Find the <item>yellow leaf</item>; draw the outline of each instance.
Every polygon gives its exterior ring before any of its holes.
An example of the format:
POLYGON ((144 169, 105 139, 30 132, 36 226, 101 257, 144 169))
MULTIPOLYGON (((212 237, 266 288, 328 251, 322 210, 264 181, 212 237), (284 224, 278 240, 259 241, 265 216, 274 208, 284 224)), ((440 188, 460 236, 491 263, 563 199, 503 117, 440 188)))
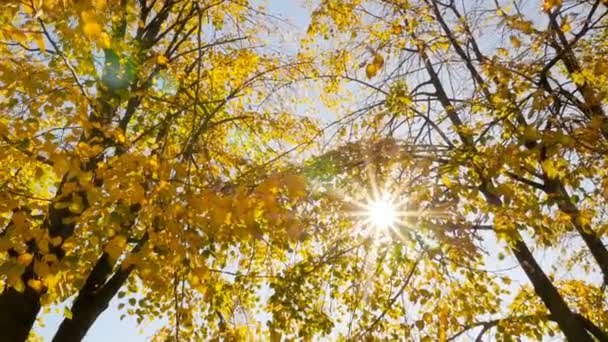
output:
POLYGON ((579 86, 584 84, 586 81, 584 75, 578 72, 574 72, 573 74, 572 72, 572 78, 575 83, 575 84, 579 85, 579 86))
POLYGON ((17 278, 13 284, 12 282, 12 287, 18 292, 23 293, 25 290, 25 285, 22 279, 19 276, 18 280, 17 278))
POLYGON ((101 26, 96 20, 94 13, 90 12, 91 11, 87 11, 82 13, 82 18, 84 22, 83 29, 86 36, 90 39, 94 39, 100 36, 103 31, 101 26))
POLYGON ((453 183, 450 178, 446 175, 443 175, 442 178, 441 177, 443 183, 446 187, 451 188, 453 184, 453 183))
POLYGON ((61 273, 56 273, 48 276, 44 279, 45 286, 50 289, 52 289, 56 288, 56 287, 62 278, 61 273))
POLYGON ((558 174, 558 171, 555 164, 552 160, 546 160, 542 162, 542 167, 548 177, 552 179, 556 178, 558 174))
POLYGON ((52 159, 55 172, 59 175, 61 175, 65 173, 69 170, 70 166, 70 162, 66 156, 62 155, 57 155, 52 159))
POLYGON ((394 24, 392 27, 393 34, 398 36, 402 34, 403 30, 403 28, 402 26, 398 24, 394 24))
POLYGON ((127 241, 125 237, 121 235, 117 235, 108 243, 104 249, 106 253, 110 256, 111 259, 115 260, 119 258, 124 250, 126 246, 127 241))
POLYGON ((534 127, 530 126, 526 126, 525 130, 524 131, 524 139, 527 141, 534 141, 538 139, 539 137, 538 131, 534 127))
POLYGON ((427 324, 431 324, 432 322, 432 315, 429 313, 427 312, 423 314, 423 318, 422 318, 427 324))
POLYGON ((85 24, 83 29, 85 34, 90 38, 94 38, 99 36, 102 32, 101 26, 95 22, 89 22, 85 24))
POLYGON ((168 58, 166 56, 162 55, 158 55, 157 58, 157 64, 162 65, 166 65, 168 62, 168 58))
POLYGON ((36 33, 34 37, 38 46, 42 53, 46 53, 46 49, 43 35, 39 33, 36 33))
POLYGON ((384 58, 379 54, 377 53, 374 55, 373 64, 376 64, 378 69, 382 68, 382 67, 384 64, 384 58))
POLYGON ((17 262, 22 265, 26 266, 30 264, 31 263, 33 259, 33 255, 29 253, 25 253, 20 255, 17 257, 17 262))
POLYGON ((42 282, 39 280, 34 279, 30 279, 29 281, 28 279, 28 286, 29 286, 38 292, 39 292, 42 290, 43 286, 42 282))
POLYGON ((18 265, 12 264, 14 265, 10 268, 6 274, 7 280, 8 285, 12 287, 17 291, 22 293, 25 289, 25 285, 21 277, 22 274, 25 268, 20 265, 18 265))
POLYGON ((82 204, 82 199, 77 195, 73 195, 72 201, 69 205, 68 207, 69 211, 75 214, 81 213, 84 209, 83 202, 82 204))
POLYGON ((568 21, 564 21, 561 27, 561 30, 565 33, 567 33, 571 31, 571 26, 569 22, 568 21))
POLYGON ((71 311, 68 307, 64 307, 64 309, 63 313, 64 317, 70 320, 71 320, 73 316, 71 311))
POLYGON ((41 262, 43 261, 36 260, 34 263, 34 271, 36 275, 40 278, 44 278, 49 275, 51 271, 50 268, 46 262, 41 262))
POLYGON ((52 238, 50 241, 52 245, 56 247, 57 246, 61 244, 62 240, 63 239, 59 236, 55 236, 57 237, 52 238))
POLYGON ((371 78, 375 76, 377 74, 378 70, 378 69, 376 65, 377 64, 371 63, 367 65, 366 70, 366 74, 367 78, 371 78))
POLYGON ((438 338, 440 342, 444 342, 448 339, 447 338, 448 316, 448 311, 445 305, 441 305, 439 311, 439 338, 438 338))
POLYGON ((197 267, 192 271, 193 275, 197 277, 199 281, 206 279, 209 273, 209 272, 208 268, 204 267, 197 267))
POLYGON ((105 9, 107 4, 106 5, 106 0, 94 0, 93 3, 94 7, 98 10, 101 11, 105 9))
POLYGON ((511 44, 512 44, 514 48, 519 48, 521 46, 521 42, 517 36, 512 35, 510 38, 511 44))
POLYGON ((286 175, 283 180, 287 188, 290 195, 296 198, 304 196, 306 193, 306 182, 304 177, 297 175, 286 175))
POLYGON ((15 227, 16 228, 20 230, 20 229, 24 229, 26 226, 27 221, 26 217, 24 213, 20 211, 13 213, 12 220, 12 222, 15 227))
POLYGON ((194 275, 189 275, 189 279, 190 283, 192 286, 196 286, 200 284, 200 280, 198 276, 194 275))
POLYGON ((138 263, 139 257, 138 258, 137 254, 129 254, 125 259, 121 265, 122 269, 126 269, 138 263))
POLYGON ((103 32, 99 37, 98 42, 101 47, 106 49, 111 47, 111 41, 110 37, 107 33, 103 32))
POLYGON ((10 29, 9 29, 7 33, 10 38, 11 39, 20 43, 23 45, 25 45, 27 41, 27 37, 24 33, 19 30, 12 28, 10 29))

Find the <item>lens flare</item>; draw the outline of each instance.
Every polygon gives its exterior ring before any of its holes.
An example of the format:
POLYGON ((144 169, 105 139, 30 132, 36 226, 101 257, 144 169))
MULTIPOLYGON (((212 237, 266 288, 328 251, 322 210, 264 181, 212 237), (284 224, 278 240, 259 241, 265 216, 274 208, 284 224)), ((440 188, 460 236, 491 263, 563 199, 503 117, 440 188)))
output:
POLYGON ((385 194, 378 199, 374 200, 366 206, 367 213, 368 217, 368 221, 375 227, 379 229, 384 229, 393 228, 396 223, 398 218, 397 211, 391 197, 385 194))
POLYGON ((411 214, 404 210, 406 206, 403 200, 400 201, 394 194, 388 191, 378 191, 374 188, 372 193, 359 201, 352 199, 348 200, 354 205, 355 209, 350 212, 349 215, 360 219, 363 227, 367 229, 371 229, 377 232, 392 231, 405 225, 405 220, 411 214))

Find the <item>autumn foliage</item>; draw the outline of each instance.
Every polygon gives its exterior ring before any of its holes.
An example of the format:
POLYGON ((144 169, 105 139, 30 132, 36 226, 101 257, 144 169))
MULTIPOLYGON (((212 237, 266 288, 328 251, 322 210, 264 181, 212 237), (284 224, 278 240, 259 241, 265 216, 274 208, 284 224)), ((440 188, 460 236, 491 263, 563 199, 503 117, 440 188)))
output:
POLYGON ((541 339, 555 336, 573 341, 608 341, 608 253, 607 242, 608 160, 608 4, 602 0, 525 1, 323 0, 310 5, 310 23, 295 47, 280 35, 288 26, 256 1, 238 0, 55 0, 25 1, 6 0, 0 12, 0 336, 3 341, 37 340, 34 325, 59 306, 64 317, 52 341, 81 341, 102 312, 111 308, 140 322, 157 319, 165 324, 153 335, 157 341, 305 339, 450 341, 489 338, 500 340, 541 339), (381 227, 369 219, 369 201, 389 197, 396 219, 381 227))

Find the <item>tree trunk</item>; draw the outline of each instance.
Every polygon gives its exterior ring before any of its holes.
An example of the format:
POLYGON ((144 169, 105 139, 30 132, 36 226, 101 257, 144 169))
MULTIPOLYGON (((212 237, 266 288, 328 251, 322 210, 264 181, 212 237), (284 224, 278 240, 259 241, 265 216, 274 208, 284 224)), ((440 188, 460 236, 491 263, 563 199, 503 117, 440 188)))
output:
POLYGON ((536 293, 541 299, 550 312, 555 321, 569 341, 583 342, 586 341, 592 342, 593 340, 587 332, 585 326, 569 308, 555 287, 536 261, 534 257, 518 232, 515 243, 512 250, 519 263, 532 283, 536 293))
POLYGON ((72 315, 72 319, 65 318, 59 327, 52 341, 55 342, 64 342, 81 341, 85 336, 100 314, 104 312, 112 299, 126 281, 131 273, 133 268, 129 267, 130 268, 117 270, 109 281, 96 290, 86 289, 83 288, 79 293, 73 304, 71 309, 72 315))
POLYGON ((22 294, 12 288, 6 289, 0 297, 0 330, 1 340, 7 342, 19 342, 26 341, 40 309, 39 293, 27 285, 25 290, 22 294))
MULTIPOLYGON (((63 341, 79 341, 83 338, 99 316, 108 307, 110 302, 124 284, 134 269, 132 265, 127 267, 119 266, 117 270, 112 274, 115 264, 107 253, 103 253, 89 275, 85 284, 81 289, 71 308, 72 315, 72 319, 65 318, 59 327, 53 339, 54 342, 63 341)), ((144 234, 135 247, 128 254, 133 254, 138 252, 148 240, 148 234, 144 234)))
POLYGON ((572 223, 579 234, 582 238, 589 249, 592 255, 598 264, 603 275, 604 284, 608 284, 608 250, 600 238, 592 229, 589 225, 585 225, 581 220, 581 211, 571 202, 570 197, 563 185, 558 180, 552 180, 545 176, 546 191, 545 192, 550 195, 557 197, 558 206, 560 210, 570 216, 572 223))
MULTIPOLYGON (((12 288, 7 288, 0 296, 0 332, 3 341, 24 341, 26 340, 40 310, 40 299, 41 293, 28 286, 28 281, 36 277, 33 268, 33 261, 21 276, 22 280, 25 285, 25 290, 21 293, 12 288)), ((51 238, 57 237, 61 237, 62 241, 72 234, 75 227, 75 223, 65 223, 62 218, 70 218, 75 216, 67 208, 57 209, 53 206, 49 210, 48 218, 45 222, 45 226, 48 227, 51 238)), ((66 254, 60 245, 50 247, 50 253, 55 255, 59 260, 66 254)), ((35 241, 28 241, 28 252, 39 258, 37 247, 35 241)), ((60 185, 57 193, 60 194, 65 184, 69 181, 65 176, 60 185)), ((9 254, 15 256, 20 254, 10 249, 9 254)), ((12 229, 10 225, 7 229, 12 229)))

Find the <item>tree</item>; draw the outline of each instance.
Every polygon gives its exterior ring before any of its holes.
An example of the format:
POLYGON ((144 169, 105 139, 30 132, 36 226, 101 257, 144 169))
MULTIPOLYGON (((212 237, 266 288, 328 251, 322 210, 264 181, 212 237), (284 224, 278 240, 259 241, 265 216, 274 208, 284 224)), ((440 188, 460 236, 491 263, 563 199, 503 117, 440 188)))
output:
POLYGON ((160 332, 179 340, 185 336, 205 337, 237 333, 244 323, 233 318, 253 310, 257 290, 263 278, 259 276, 288 242, 300 239, 299 219, 291 209, 306 190, 302 178, 287 171, 283 155, 306 146, 317 129, 312 120, 285 112, 280 90, 290 84, 308 64, 264 48, 262 39, 274 25, 265 12, 244 1, 138 1, 116 0, 74 1, 45 0, 41 1, 8 1, 1 10, 0 81, 2 85, 0 132, 2 140, 0 188, 2 271, 3 291, 0 297, 0 330, 5 341, 25 341, 41 308, 74 297, 54 338, 55 342, 80 340, 114 297, 124 298, 123 310, 143 321, 144 317, 169 315, 171 327, 160 332), (205 321, 206 332, 196 328, 205 321))
MULTIPOLYGON (((345 282, 328 297, 348 307, 335 309, 350 318, 354 333, 394 336, 404 333, 421 338, 459 336, 466 330, 479 327, 479 338, 495 326, 502 336, 526 335, 538 338, 554 331, 553 321, 570 341, 606 340, 606 305, 604 295, 608 269, 605 241, 605 78, 599 51, 603 51, 607 8, 602 1, 548 1, 533 3, 458 3, 454 1, 325 1, 315 9, 309 34, 331 41, 324 57, 328 83, 339 84, 343 79, 356 84, 357 99, 365 99, 360 108, 343 117, 342 135, 361 140, 360 146, 387 137, 394 147, 383 153, 393 157, 375 163, 377 150, 364 147, 354 160, 350 146, 338 158, 352 169, 346 173, 364 174, 358 184, 390 180, 398 198, 408 197, 407 208, 416 218, 405 220, 405 226, 431 234, 440 247, 425 248, 413 239, 426 259, 399 250, 402 242, 382 242, 362 250, 378 249, 372 257, 357 256, 360 250, 345 242, 354 251, 342 257, 362 261, 329 266, 333 276, 345 282), (508 298, 498 286, 512 281, 483 270, 484 259, 479 248, 478 232, 489 228, 515 258, 531 283, 536 300, 530 300, 530 289, 523 285, 507 311, 501 303, 508 298), (541 266, 532 249, 553 249, 562 253, 559 259, 568 269, 576 265, 576 276, 559 280, 541 266), (375 270, 368 285, 346 275, 354 268, 364 274, 366 269, 375 270), (415 275, 430 277, 435 286, 427 289, 415 275), (484 322, 480 317, 501 312, 505 318, 484 322), (414 307, 420 317, 408 322, 407 307, 414 307), (361 307, 361 297, 372 307, 361 307), (411 288, 409 300, 403 294, 411 288), (604 281, 593 281, 594 274, 604 281)), ((357 187, 341 185, 355 192, 357 187)))
POLYGON ((0 161, 0 267, 0 330, 7 341, 26 341, 40 312, 59 302, 68 305, 54 341, 80 340, 114 297, 123 313, 141 321, 155 316, 168 320, 153 338, 159 341, 265 338, 275 340, 305 338, 454 340, 468 335, 479 340, 492 332, 497 339, 540 338, 560 334, 573 341, 608 340, 606 217, 606 109, 607 7, 605 1, 469 2, 426 0, 323 0, 313 9, 308 34, 297 51, 277 45, 281 24, 253 2, 228 0, 208 1, 161 0, 8 1, 0 13, 0 161), (308 81, 324 103, 312 107, 341 114, 324 128, 302 112, 307 99, 289 92, 308 81), (379 206, 382 222, 372 222, 379 206), (517 267, 501 268, 511 259, 517 267), (550 265, 540 255, 554 259, 550 265))

